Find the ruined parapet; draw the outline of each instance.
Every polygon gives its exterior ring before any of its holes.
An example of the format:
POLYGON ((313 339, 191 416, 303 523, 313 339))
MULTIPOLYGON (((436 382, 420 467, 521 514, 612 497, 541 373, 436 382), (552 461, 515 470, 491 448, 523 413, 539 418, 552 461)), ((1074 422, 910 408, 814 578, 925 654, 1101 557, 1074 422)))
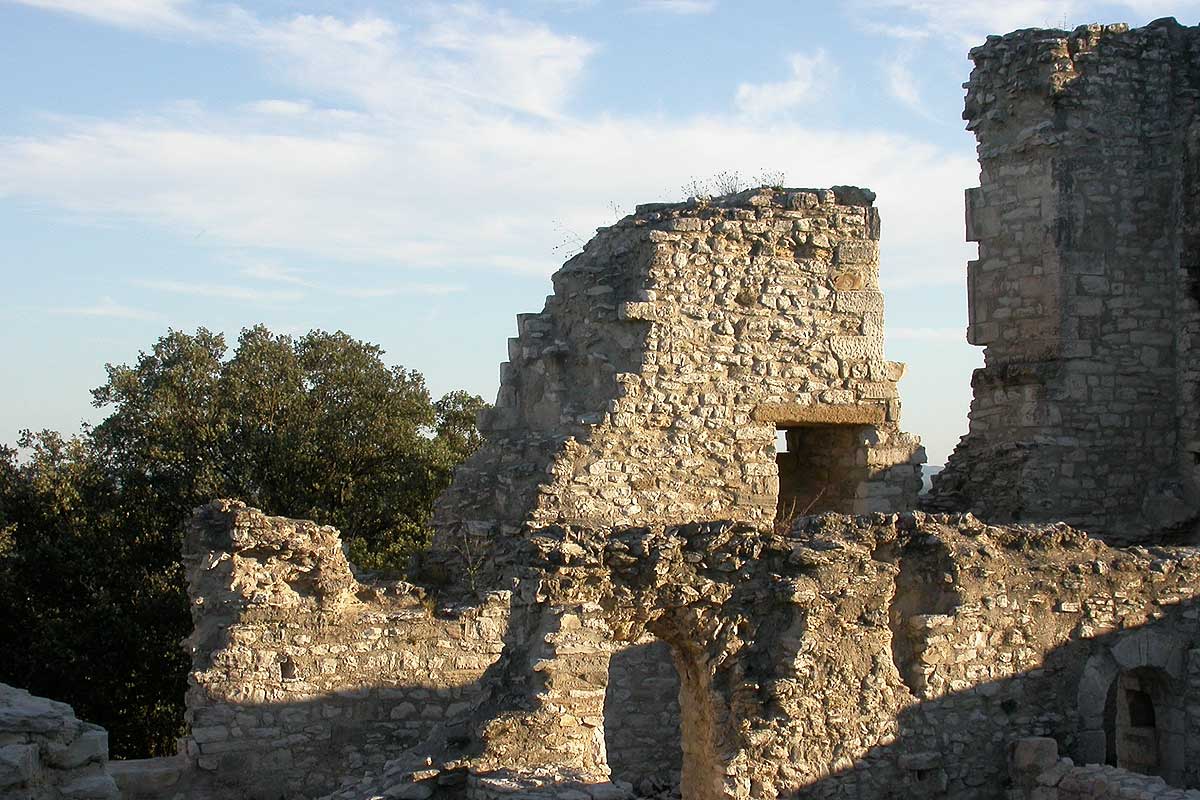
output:
POLYGON ((1200 328, 1200 226, 1196 201, 1200 186, 1200 129, 1194 118, 1200 83, 1200 30, 1163 19, 1142 29, 1093 25, 1073 31, 1026 30, 995 38, 970 52, 975 64, 967 90, 965 118, 978 141, 981 186, 967 191, 967 238, 979 244, 979 259, 968 264, 969 342, 985 347, 985 366, 974 374, 970 429, 933 485, 932 508, 971 510, 990 521, 1062 519, 1115 541, 1152 541, 1167 533, 1191 532, 1200 506, 1195 467, 1200 460, 1198 368, 1193 339, 1200 328))
POLYGON ((480 420, 486 443, 460 470, 436 507, 437 547, 461 547, 460 538, 515 532, 521 525, 578 524, 601 526, 728 518, 764 525, 777 516, 807 511, 888 511, 913 505, 923 456, 916 437, 900 432, 897 385, 904 366, 883 359, 883 299, 878 286, 879 217, 870 191, 849 187, 820 190, 763 188, 714 199, 644 206, 612 227, 604 229, 554 276, 554 290, 541 313, 520 315, 495 407, 480 420), (775 441, 777 431, 786 430, 790 453, 777 459, 775 441))
POLYGON ((8 800, 117 800, 121 795, 108 768, 108 733, 100 726, 79 720, 70 705, 32 695, 24 690, 0 683, 0 796, 8 800))
POLYGON ((314 798, 380 767, 404 748, 426 740, 456 718, 469 714, 482 695, 482 677, 503 651, 509 606, 505 592, 490 594, 470 608, 439 607, 418 588, 401 581, 360 582, 352 572, 336 529, 307 521, 268 516, 239 502, 216 501, 198 509, 187 527, 183 556, 195 629, 186 643, 193 659, 185 705, 189 731, 183 745, 189 769, 184 781, 205 798, 314 798))
MULTIPOLYGON (((678 714, 659 719, 659 739, 681 741, 681 796, 693 800, 939 797, 955 800, 998 800, 1011 797, 1009 742, 1028 737, 1049 737, 1078 764, 1108 763, 1180 787, 1200 787, 1200 553, 1194 548, 1113 548, 1065 525, 988 526, 972 516, 913 514, 809 517, 781 535, 730 521, 601 531, 553 526, 497 542, 496 554, 525 566, 517 582, 522 620, 510 633, 489 700, 478 707, 463 742, 416 748, 380 773, 335 795, 340 800, 380 797, 456 797, 446 787, 464 787, 470 800, 529 798, 627 799, 629 786, 618 784, 621 748, 607 749, 623 687, 611 679, 620 643, 656 639, 670 648, 678 675, 678 714)), ((675 766, 665 759, 660 770, 668 777, 675 766)))

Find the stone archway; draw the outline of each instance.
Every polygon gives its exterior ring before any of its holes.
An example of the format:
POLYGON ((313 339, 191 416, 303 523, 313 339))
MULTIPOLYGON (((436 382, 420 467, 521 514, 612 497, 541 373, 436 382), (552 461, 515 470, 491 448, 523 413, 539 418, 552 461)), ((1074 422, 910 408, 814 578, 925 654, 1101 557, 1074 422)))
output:
POLYGON ((1158 775, 1172 785, 1182 785, 1186 747, 1186 721, 1182 698, 1186 696, 1185 654, 1179 642, 1144 629, 1121 636, 1114 645, 1094 654, 1085 665, 1077 696, 1080 727, 1075 758, 1082 763, 1109 764, 1133 771, 1158 775))

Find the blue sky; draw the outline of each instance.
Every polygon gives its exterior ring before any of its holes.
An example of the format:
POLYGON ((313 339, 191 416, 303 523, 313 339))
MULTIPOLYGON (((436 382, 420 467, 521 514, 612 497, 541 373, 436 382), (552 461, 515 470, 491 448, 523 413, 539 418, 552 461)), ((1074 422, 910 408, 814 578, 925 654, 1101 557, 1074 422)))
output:
POLYGON ((977 183, 974 143, 960 119, 967 50, 992 32, 1097 21, 1142 24, 1165 14, 1195 25, 1200 1, 1115 3, 945 0, 850 0, 840 3, 709 0, 529 0, 520 4, 263 0, 238 4, 179 0, 0 0, 0 332, 8 346, 0 371, 0 441, 13 442, 20 427, 77 430, 81 421, 99 419, 87 390, 104 382, 104 362, 130 362, 168 328, 224 330, 232 343, 242 327, 261 322, 282 333, 337 328, 384 346, 389 361, 422 371, 436 394, 461 387, 493 399, 516 313, 540 310, 551 273, 579 242, 640 202, 683 199, 684 185, 722 171, 782 173, 792 186, 865 185, 878 192, 883 224, 881 279, 887 296, 888 358, 907 362, 904 426, 924 438, 932 463, 941 463, 966 426, 970 373, 982 356, 965 342, 965 264, 975 249, 963 242, 962 190, 977 183))

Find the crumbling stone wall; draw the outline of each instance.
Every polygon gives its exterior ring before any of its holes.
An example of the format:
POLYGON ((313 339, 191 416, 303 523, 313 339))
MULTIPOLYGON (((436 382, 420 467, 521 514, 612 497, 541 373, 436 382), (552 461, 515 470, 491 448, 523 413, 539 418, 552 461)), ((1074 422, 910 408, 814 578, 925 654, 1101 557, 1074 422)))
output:
POLYGON ((1170 786, 1161 777, 1145 775, 1108 765, 1078 765, 1069 757, 1059 758, 1057 742, 1047 738, 1029 738, 1015 741, 1010 749, 1010 772, 1014 789, 1013 800, 1115 800, 1119 798, 1138 798, 1142 800, 1200 800, 1200 790, 1186 790, 1170 786))
POLYGON ((100 726, 80 721, 69 705, 33 695, 23 690, 0 683, 0 796, 8 800, 115 800, 121 796, 108 768, 108 733, 100 726))
POLYGON ((1072 32, 1030 29, 992 38, 970 52, 975 65, 968 85, 964 116, 978 140, 981 186, 967 191, 967 238, 979 244, 979 259, 968 264, 969 342, 984 346, 985 366, 974 374, 970 429, 933 485, 933 508, 969 510, 992 522, 1063 520, 1118 542, 1153 541, 1172 533, 1191 533, 1200 505, 1196 472, 1200 454, 1197 352, 1192 341, 1200 327, 1200 255, 1196 201, 1200 131, 1194 114, 1200 82, 1200 31, 1164 19, 1139 30, 1120 25, 1082 27, 1072 32))
POLYGON ((194 657, 186 703, 190 734, 184 743, 192 771, 191 780, 211 795, 245 798, 314 797, 381 767, 397 750, 429 738, 440 725, 469 712, 480 697, 479 680, 502 651, 508 613, 507 595, 498 591, 469 608, 439 607, 418 588, 402 582, 359 582, 351 572, 335 530, 309 522, 270 517, 236 502, 217 501, 198 510, 188 528, 184 553, 195 628, 187 643, 194 657))
MULTIPOLYGON (((757 189, 721 198, 639 206, 636 213, 603 230, 554 276, 554 290, 542 312, 518 317, 519 336, 511 340, 495 407, 479 421, 487 443, 457 474, 452 488, 440 498, 434 520, 440 549, 463 548, 470 536, 513 535, 523 524, 646 525, 725 517, 766 524, 776 516, 780 490, 774 442, 777 428, 846 427, 844 464, 829 494, 841 512, 889 511, 912 506, 919 487, 920 449, 916 437, 900 432, 897 388, 904 366, 883 359, 883 299, 878 286, 879 219, 871 192, 847 186, 824 190, 757 189)), ((814 498, 799 498, 801 511, 814 498)))
POLYGON ((1109 761, 1108 698, 1128 675, 1154 673, 1168 690, 1158 697, 1157 773, 1175 786, 1200 786, 1200 553, 1191 548, 1115 549, 1063 525, 997 527, 967 517, 915 514, 807 518, 785 535, 730 522, 610 530, 549 526, 500 543, 494 554, 498 567, 515 580, 510 634, 477 711, 456 744, 442 739, 412 748, 378 774, 337 794, 338 798, 421 797, 620 797, 634 787, 615 785, 605 746, 603 691, 614 653, 650 634, 670 646, 679 676, 683 796, 693 800, 724 798, 1006 798, 1009 742, 1021 737, 1053 737, 1079 764, 1109 761))

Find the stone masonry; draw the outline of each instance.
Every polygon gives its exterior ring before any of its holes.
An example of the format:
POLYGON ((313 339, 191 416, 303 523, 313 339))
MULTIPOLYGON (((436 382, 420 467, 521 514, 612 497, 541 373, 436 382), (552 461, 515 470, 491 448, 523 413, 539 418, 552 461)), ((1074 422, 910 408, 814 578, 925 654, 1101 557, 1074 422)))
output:
POLYGON ((288 797, 311 797, 334 782, 333 798, 560 798, 614 800, 669 784, 678 769, 684 798, 1009 798, 1009 743, 1025 737, 1051 737, 1076 764, 1108 764, 1180 787, 1200 787, 1200 551, 1193 548, 1112 548, 1066 526, 989 526, 972 517, 922 514, 805 517, 782 535, 734 522, 610 529, 550 526, 498 541, 490 562, 505 592, 487 594, 477 605, 434 606, 403 588, 394 633, 373 638, 357 607, 391 584, 344 583, 333 531, 220 503, 201 510, 189 535, 203 565, 243 559, 235 570, 205 567, 203 606, 220 597, 277 598, 257 607, 236 599, 220 607, 224 636, 212 652, 197 652, 195 680, 213 689, 188 695, 197 757, 258 753, 213 767, 194 766, 207 795, 263 797, 285 785, 288 797), (297 616, 288 599, 300 574, 317 587, 331 574, 347 609, 321 618, 297 616), (669 650, 675 669, 677 710, 658 704, 638 686, 672 679, 643 648, 652 641, 669 650), (385 652, 421 660, 404 674, 370 660, 385 652), (453 658, 472 659, 470 688, 451 698, 445 687, 462 686, 453 658), (489 609, 496 626, 473 632, 469 623, 489 609), (316 534, 323 546, 304 550, 297 533, 316 534), (291 679, 278 670, 285 656, 298 666, 291 679), (629 716, 643 714, 629 740, 629 716), (209 742, 239 744, 205 752, 209 742), (225 664, 218 683, 209 664, 225 664))
POLYGON ((270 518, 239 503, 220 501, 200 509, 189 526, 184 555, 195 628, 187 644, 194 660, 187 695, 188 736, 184 745, 193 791, 211 798, 313 797, 338 787, 344 779, 361 776, 381 767, 397 750, 428 739, 444 720, 464 713, 479 701, 479 680, 501 653, 509 605, 503 593, 488 595, 468 608, 440 607, 421 590, 401 581, 360 584, 351 571, 335 530, 309 522, 270 518))
POLYGON ((106 768, 102 732, 76 720, 68 707, 0 686, 0 797, 153 800, 621 800, 681 797, 687 800, 1107 800, 1191 800, 1200 791, 1200 547, 1163 545, 1162 536, 1188 536, 1200 502, 1193 475, 1200 458, 1198 379, 1190 342, 1200 326, 1196 212, 1200 132, 1192 118, 1200 90, 1200 33, 1165 20, 1137 31, 1118 26, 1017 32, 977 47, 965 114, 980 143, 981 187, 968 192, 968 234, 981 248, 969 269, 971 342, 985 345, 985 367, 975 373, 971 425, 929 500, 933 508, 976 509, 978 514, 913 511, 922 455, 917 439, 900 431, 896 385, 903 367, 883 359, 878 264, 879 219, 867 190, 761 188, 730 196, 646 207, 603 231, 559 271, 543 312, 520 317, 495 409, 480 421, 487 441, 437 504, 435 545, 404 582, 355 574, 335 530, 218 500, 195 510, 183 549, 193 615, 186 733, 179 758, 106 768))
POLYGON ((967 238, 979 244, 979 259, 968 264, 969 342, 984 346, 985 366, 974 374, 970 429, 934 483, 932 508, 971 510, 991 522, 1064 520, 1117 542, 1160 541, 1163 536, 1193 535, 1200 504, 1197 465, 1200 461, 1197 335, 1200 331, 1200 217, 1200 126, 1195 117, 1200 78, 1200 30, 1163 19, 1144 28, 1091 25, 1072 31, 1026 30, 995 37, 970 52, 975 64, 967 89, 965 118, 978 141, 981 186, 967 191, 967 238))
POLYGON ((23 690, 0 683, 0 797, 4 800, 118 800, 120 794, 117 785, 108 769, 108 733, 98 726, 79 720, 70 705, 35 696, 23 690))
POLYGON ((443 549, 516 531, 524 524, 630 525, 727 518, 768 525, 779 514, 827 510, 862 513, 911 507, 919 487, 919 464, 924 458, 916 437, 900 432, 897 387, 904 367, 883 357, 883 300, 878 283, 879 217, 869 190, 837 187, 823 190, 761 188, 719 198, 639 206, 636 213, 603 230, 554 276, 554 292, 541 313, 520 315, 495 407, 479 421, 487 443, 457 474, 453 486, 439 501, 434 520, 443 549), (776 461, 776 431, 786 430, 791 452, 776 461), (800 477, 780 484, 780 475, 800 477))

